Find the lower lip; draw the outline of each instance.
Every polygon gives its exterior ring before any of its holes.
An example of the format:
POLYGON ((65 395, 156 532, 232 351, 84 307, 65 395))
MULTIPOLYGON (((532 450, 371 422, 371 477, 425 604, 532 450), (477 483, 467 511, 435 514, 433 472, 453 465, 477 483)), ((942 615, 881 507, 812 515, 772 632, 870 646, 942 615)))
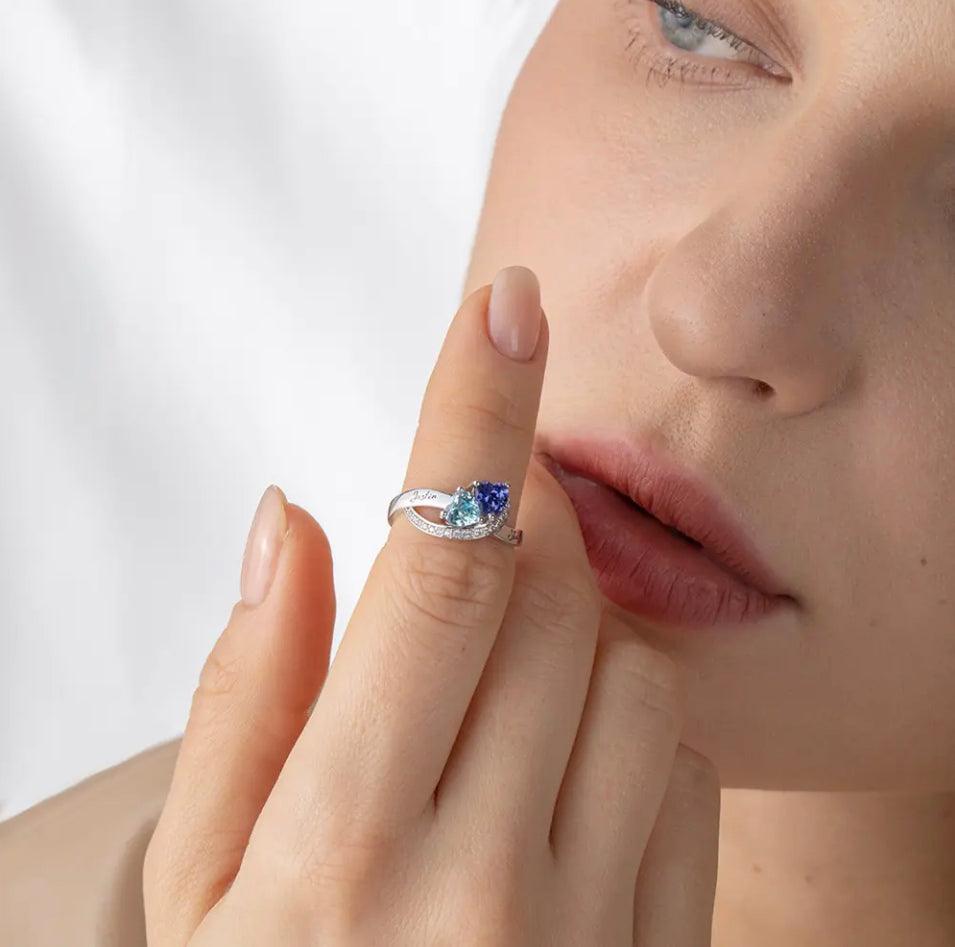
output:
POLYGON ((789 597, 767 595, 715 562, 700 548, 678 535, 607 486, 560 468, 551 468, 575 506, 591 564, 601 591, 617 605, 646 619, 687 627, 707 627, 723 624, 738 624, 756 621, 785 605, 789 597))

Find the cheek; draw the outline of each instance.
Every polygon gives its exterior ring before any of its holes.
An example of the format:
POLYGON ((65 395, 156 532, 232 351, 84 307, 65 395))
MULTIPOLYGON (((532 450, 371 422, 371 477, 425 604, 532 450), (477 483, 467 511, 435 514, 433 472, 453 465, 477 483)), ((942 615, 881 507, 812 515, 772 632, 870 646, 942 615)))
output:
POLYGON ((651 269, 647 261, 655 245, 669 243, 695 215, 684 183, 661 147, 660 115, 640 106, 641 97, 648 97, 633 72, 620 65, 625 32, 619 23, 586 27, 573 5, 561 4, 528 56, 514 84, 500 123, 467 283, 467 292, 490 280, 500 265, 519 261, 538 270, 544 292, 562 301, 576 288, 626 285, 632 293, 636 276, 651 269), (617 276, 623 270, 631 271, 625 282, 617 276))
POLYGON ((856 608, 867 632, 884 641, 883 655, 886 662, 903 653, 906 671, 920 669, 929 681, 942 671, 950 691, 955 695, 955 502, 955 389, 949 380, 949 372, 928 353, 916 358, 918 371, 871 367, 871 397, 852 422, 851 434, 843 439, 839 468, 852 488, 843 504, 852 506, 847 516, 846 534, 854 539, 844 543, 846 571, 854 580, 845 588, 846 600, 856 608))
POLYGON ((771 788, 945 790, 955 789, 955 759, 949 750, 955 738, 955 513, 951 499, 955 485, 955 406, 938 378, 905 384, 886 369, 872 374, 863 400, 827 422, 817 419, 812 439, 820 461, 804 468, 812 478, 819 515, 806 515, 790 539, 798 561, 809 563, 802 585, 813 590, 814 603, 800 630, 769 628, 762 637, 689 642, 679 657, 698 672, 686 740, 719 764, 726 785, 771 788))
MULTIPOLYGON (((819 608, 801 634, 772 633, 757 640, 690 644, 681 658, 699 673, 688 730, 690 743, 715 760, 728 784, 785 788, 955 788, 955 757, 941 752, 955 736, 955 639, 955 450, 955 394, 943 356, 955 350, 934 328, 924 332, 914 351, 911 339, 882 334, 884 359, 868 351, 863 389, 827 417, 815 417, 810 442, 824 447, 800 469, 819 472, 813 496, 823 514, 796 527, 786 544, 819 608), (919 368, 901 378, 894 352, 904 346, 919 368)), ((754 163, 760 118, 683 105, 673 90, 653 91, 624 59, 621 25, 583 16, 584 2, 560 2, 514 84, 499 130, 464 293, 490 282, 500 266, 523 263, 537 272, 551 328, 551 353, 542 401, 542 420, 556 427, 637 410, 652 415, 686 379, 665 361, 640 309, 642 289, 662 256, 753 182, 737 159, 741 136, 754 163)), ((872 314, 871 298, 854 308, 872 314)))

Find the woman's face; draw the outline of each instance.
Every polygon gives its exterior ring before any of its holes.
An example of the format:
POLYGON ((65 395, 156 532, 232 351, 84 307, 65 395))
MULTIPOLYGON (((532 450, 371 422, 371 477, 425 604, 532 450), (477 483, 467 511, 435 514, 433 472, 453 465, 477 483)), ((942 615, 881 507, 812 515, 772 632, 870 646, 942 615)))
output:
POLYGON ((795 596, 799 606, 748 625, 682 630, 627 614, 634 628, 677 657, 689 672, 689 716, 684 741, 714 760, 727 787, 955 789, 955 129, 955 4, 933 0, 698 0, 687 9, 731 32, 708 37, 652 0, 561 0, 523 66, 503 116, 465 292, 491 280, 499 266, 520 263, 536 270, 551 331, 549 363, 538 424, 540 447, 582 432, 653 438, 712 485, 795 596))

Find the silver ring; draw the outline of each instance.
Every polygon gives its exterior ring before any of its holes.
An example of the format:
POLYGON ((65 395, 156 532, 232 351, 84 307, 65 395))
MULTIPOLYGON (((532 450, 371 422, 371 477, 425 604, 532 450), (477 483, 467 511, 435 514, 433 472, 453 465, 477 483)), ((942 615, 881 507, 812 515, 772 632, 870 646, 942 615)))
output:
POLYGON ((388 507, 387 517, 390 525, 397 513, 403 510, 408 520, 418 529, 429 534, 457 540, 474 540, 490 536, 515 546, 522 543, 522 530, 509 527, 505 522, 510 511, 510 491, 508 482, 479 481, 475 480, 466 488, 458 486, 452 494, 426 488, 416 488, 405 491, 392 499, 388 507), (414 507, 439 508, 441 523, 437 523, 420 515, 414 507))

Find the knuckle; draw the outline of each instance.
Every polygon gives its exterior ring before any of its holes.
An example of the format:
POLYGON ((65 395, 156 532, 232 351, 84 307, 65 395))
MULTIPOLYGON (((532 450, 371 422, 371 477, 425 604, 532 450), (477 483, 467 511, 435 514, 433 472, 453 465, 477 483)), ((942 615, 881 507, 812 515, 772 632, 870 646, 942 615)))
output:
POLYGON ((181 851, 171 847, 163 841, 160 832, 154 832, 146 848, 142 861, 141 875, 144 904, 148 914, 166 911, 170 905, 177 903, 184 893, 189 891, 194 882, 194 867, 181 851))
POLYGON ((682 725, 684 706, 684 686, 680 668, 671 657, 638 638, 634 632, 628 630, 626 634, 605 637, 598 646, 603 652, 601 663, 607 675, 615 679, 615 686, 626 690, 628 704, 645 717, 649 713, 668 729, 676 729, 682 725))
MULTIPOLYGON (((452 937, 460 932, 461 924, 465 924, 473 933, 470 943, 482 945, 510 945, 529 944, 534 942, 529 907, 523 898, 519 900, 514 889, 494 895, 487 894, 486 890, 481 892, 474 892, 456 911, 456 929, 448 932, 452 937)), ((456 943, 452 938, 446 943, 456 943)))
MULTIPOLYGON (((271 833, 266 834, 252 847, 254 856, 249 869, 263 876, 277 876, 287 883, 321 881, 325 878, 339 877, 335 867, 339 862, 346 868, 354 866, 356 878, 362 878, 371 866, 357 857, 371 849, 370 833, 365 832, 362 820, 354 816, 337 815, 345 809, 342 805, 336 805, 331 811, 309 812, 309 820, 302 824, 299 813, 318 802, 318 798, 310 794, 303 794, 271 833)), ((343 872, 341 878, 351 875, 347 872, 343 872)))
POLYGON ((330 943, 351 943, 373 904, 375 884, 368 875, 357 876, 355 867, 335 859, 321 859, 315 857, 299 866, 297 873, 284 890, 292 895, 284 899, 283 910, 287 910, 289 902, 299 904, 303 913, 315 919, 319 926, 319 932, 330 943))
POLYGON ((430 625, 435 624, 459 630, 471 630, 482 626, 499 611, 511 577, 512 558, 486 544, 455 543, 424 536, 424 540, 408 539, 395 545, 390 562, 392 570, 392 587, 396 590, 399 611, 414 624, 423 619, 430 625))
POLYGON ((493 438, 518 436, 529 437, 533 434, 533 419, 522 402, 509 392, 498 387, 487 385, 482 388, 480 400, 444 400, 439 408, 442 418, 442 430, 465 433, 470 439, 476 434, 493 438))
POLYGON ((248 842, 247 833, 240 828, 230 827, 207 827, 190 823, 187 834, 176 830, 180 827, 166 826, 162 814, 145 848, 142 864, 143 887, 156 895, 161 894, 167 900, 175 901, 194 889, 199 881, 210 890, 224 890, 233 876, 227 868, 220 875, 210 871, 210 866, 238 864, 248 842))
POLYGON ((339 825, 338 830, 319 840, 313 840, 308 849, 300 850, 299 857, 294 860, 295 872, 311 891, 346 888, 357 893, 372 887, 382 871, 387 858, 387 846, 368 831, 343 830, 339 825))
POLYGON ((467 919, 469 926, 477 921, 474 943, 528 943, 522 935, 530 933, 530 923, 525 860, 516 846, 505 843, 492 844, 488 841, 482 843, 478 849, 459 859, 460 870, 454 898, 454 908, 450 913, 454 918, 467 919))
POLYGON ((543 573, 529 568, 516 584, 515 596, 519 596, 522 617, 529 625, 546 633, 558 647, 565 645, 576 652, 595 643, 601 607, 599 598, 590 584, 574 574, 543 573))
POLYGON ((216 643, 203 664, 192 697, 189 717, 191 730, 197 732, 208 726, 215 726, 222 719, 227 717, 236 700, 244 678, 244 664, 242 655, 229 638, 228 631, 216 643))
POLYGON ((360 929, 362 921, 378 902, 385 887, 397 874, 396 861, 399 856, 399 839, 395 833, 363 818, 343 815, 323 820, 320 831, 296 839, 257 868, 266 877, 282 876, 284 887, 309 915, 319 918, 324 935, 344 938, 360 929))
POLYGON ((198 699, 228 697, 236 691, 241 677, 240 661, 236 655, 226 655, 220 647, 214 647, 207 657, 200 672, 196 695, 198 699))

